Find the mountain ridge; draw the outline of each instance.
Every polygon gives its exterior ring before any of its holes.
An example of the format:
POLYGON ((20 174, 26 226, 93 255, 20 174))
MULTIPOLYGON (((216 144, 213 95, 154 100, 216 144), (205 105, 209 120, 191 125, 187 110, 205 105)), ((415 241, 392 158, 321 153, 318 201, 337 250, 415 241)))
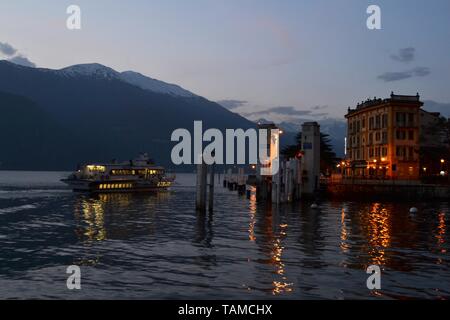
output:
MULTIPOLYGON (((149 91, 116 78, 95 71, 104 68, 95 66, 93 75, 90 69, 85 75, 66 75, 48 69, 24 67, 0 61, 0 91, 26 98, 39 107, 42 112, 39 121, 47 123, 46 117, 50 117, 58 124, 52 127, 55 131, 54 136, 59 139, 56 144, 73 150, 72 158, 58 157, 58 148, 52 149, 55 156, 55 167, 49 168, 45 161, 45 151, 38 149, 35 158, 40 160, 32 166, 34 170, 39 168, 59 170, 73 169, 77 163, 88 161, 108 161, 114 158, 130 158, 146 150, 158 162, 166 166, 172 166, 170 156, 172 147, 176 144, 171 141, 171 134, 175 129, 184 128, 192 131, 194 121, 202 120, 204 129, 213 128, 223 129, 232 128, 246 129, 255 126, 252 122, 200 96, 186 97, 149 91), (66 138, 70 134, 75 140, 66 138), (67 136, 62 131, 68 132, 67 136)), ((19 163, 24 154, 11 147, 0 150, 0 161, 4 163, 3 169, 28 169, 19 163)), ((14 125, 5 124, 0 130, 0 135, 5 136, 7 131, 9 136, 15 130, 14 125)), ((9 100, 4 97, 0 102, 0 113, 8 108, 9 100)), ((10 116, 14 118, 25 117, 31 123, 26 112, 10 116)), ((30 138, 30 147, 37 142, 30 138)), ((22 99, 18 99, 23 103, 29 105, 22 99)))
POLYGON ((116 80, 120 80, 148 91, 184 97, 197 97, 199 96, 185 89, 178 85, 169 83, 149 77, 138 72, 129 70, 121 72, 114 70, 114 69, 99 63, 93 63, 77 64, 59 69, 41 68, 32 68, 25 66, 18 65, 6 60, 0 60, 0 63, 11 64, 25 69, 28 68, 37 70, 65 77, 94 77, 99 79, 116 80))

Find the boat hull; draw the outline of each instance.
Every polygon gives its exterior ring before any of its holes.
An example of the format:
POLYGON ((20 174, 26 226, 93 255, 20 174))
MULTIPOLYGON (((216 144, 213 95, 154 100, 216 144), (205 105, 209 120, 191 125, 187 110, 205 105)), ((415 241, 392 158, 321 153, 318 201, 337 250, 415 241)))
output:
POLYGON ((102 193, 124 193, 147 192, 151 192, 167 190, 171 187, 172 181, 160 181, 153 183, 144 183, 136 181, 130 180, 106 181, 78 180, 65 179, 60 180, 70 186, 74 192, 102 193))

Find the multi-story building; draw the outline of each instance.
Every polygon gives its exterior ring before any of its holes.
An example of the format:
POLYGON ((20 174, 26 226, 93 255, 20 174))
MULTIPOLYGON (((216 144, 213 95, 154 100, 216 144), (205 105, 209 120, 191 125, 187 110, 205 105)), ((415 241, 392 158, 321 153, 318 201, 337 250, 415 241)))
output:
POLYGON ((419 163, 419 157, 420 111, 423 104, 420 100, 419 94, 414 96, 396 95, 392 93, 389 99, 370 99, 361 103, 354 109, 349 108, 346 117, 348 124, 346 151, 347 165, 345 173, 350 176, 364 178, 407 179, 418 179, 420 174, 419 163))

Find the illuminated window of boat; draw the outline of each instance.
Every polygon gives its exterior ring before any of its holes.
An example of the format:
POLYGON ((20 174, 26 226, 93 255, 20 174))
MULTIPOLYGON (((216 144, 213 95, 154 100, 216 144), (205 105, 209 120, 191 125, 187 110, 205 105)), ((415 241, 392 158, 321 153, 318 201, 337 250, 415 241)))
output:
POLYGON ((101 173, 105 172, 105 166, 95 165, 88 165, 87 168, 90 172, 103 172, 101 173))

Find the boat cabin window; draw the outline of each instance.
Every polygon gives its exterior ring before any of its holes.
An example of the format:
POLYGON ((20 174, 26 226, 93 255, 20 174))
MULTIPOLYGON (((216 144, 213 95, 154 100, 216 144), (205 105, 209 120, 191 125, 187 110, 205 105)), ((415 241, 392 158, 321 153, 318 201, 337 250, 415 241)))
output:
POLYGON ((94 173, 98 172, 103 173, 105 172, 105 166, 93 165, 88 165, 87 168, 90 172, 94 172, 94 173))
POLYGON ((163 174, 162 170, 148 169, 136 169, 138 170, 132 169, 115 169, 111 170, 110 174, 114 176, 123 175, 143 175, 141 176, 149 175, 163 174))

